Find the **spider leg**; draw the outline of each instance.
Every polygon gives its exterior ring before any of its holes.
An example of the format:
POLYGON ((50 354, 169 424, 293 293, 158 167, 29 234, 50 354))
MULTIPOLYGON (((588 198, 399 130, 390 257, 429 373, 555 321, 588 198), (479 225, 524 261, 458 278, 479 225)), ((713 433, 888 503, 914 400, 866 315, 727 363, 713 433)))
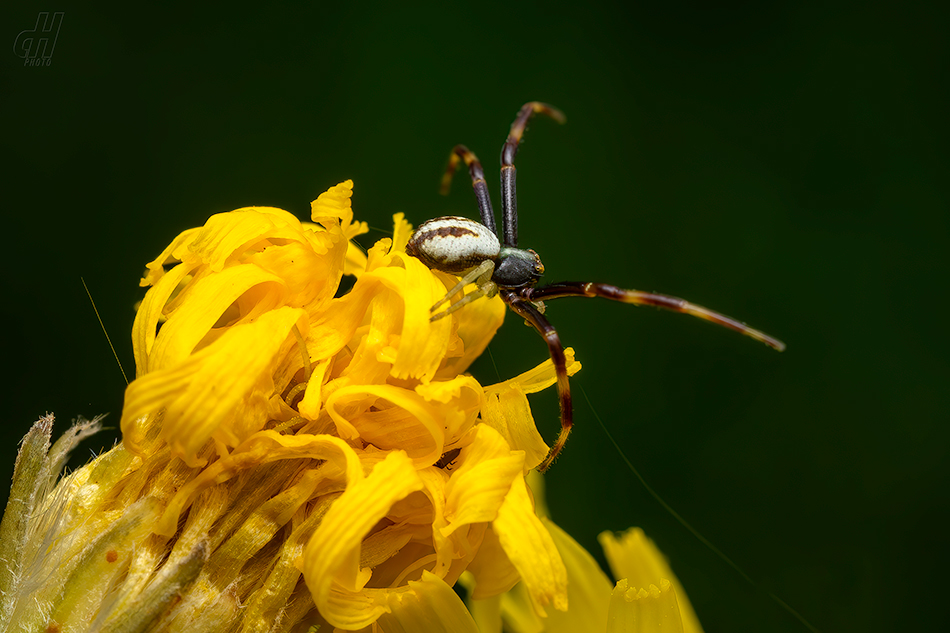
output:
POLYGON ((461 158, 468 167, 481 218, 481 223, 493 233, 497 233, 494 214, 482 166, 476 155, 465 146, 460 144, 453 148, 446 171, 442 178, 440 190, 441 195, 448 195, 452 180, 461 158))
POLYGON ((529 102, 522 107, 510 129, 509 135, 501 151, 502 222, 504 227, 504 242, 506 246, 517 247, 518 243, 516 180, 514 161, 523 134, 530 118, 536 113, 546 115, 563 124, 566 120, 564 114, 552 106, 541 102, 529 102))
POLYGON ((514 311, 536 329, 546 341, 556 373, 561 417, 561 430, 555 442, 551 447, 548 454, 538 467, 540 473, 548 469, 562 449, 570 433, 573 423, 572 400, 563 346, 554 327, 530 301, 519 295, 519 291, 502 289, 501 294, 504 301, 514 311))
POLYGON ((522 296, 529 301, 549 300, 565 297, 600 297, 629 304, 653 306, 676 312, 685 313, 715 323, 755 339, 779 351, 783 351, 786 347, 783 342, 730 317, 674 296, 620 288, 606 284, 583 282, 558 282, 538 288, 533 288, 522 291, 522 296))
POLYGON ((430 312, 433 312, 469 284, 477 281, 479 287, 476 291, 464 296, 457 302, 451 305, 444 311, 430 316, 430 321, 434 321, 448 315, 474 300, 494 291, 494 283, 490 280, 494 269, 494 260, 485 260, 478 266, 466 273, 453 288, 448 291, 446 295, 430 308, 430 312))

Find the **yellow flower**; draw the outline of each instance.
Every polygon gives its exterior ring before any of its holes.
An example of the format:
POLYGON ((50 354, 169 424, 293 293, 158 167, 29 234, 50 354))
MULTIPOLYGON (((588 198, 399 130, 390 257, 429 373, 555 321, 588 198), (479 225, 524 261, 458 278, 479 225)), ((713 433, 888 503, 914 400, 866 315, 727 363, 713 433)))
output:
POLYGON ((507 630, 517 633, 578 633, 702 633, 702 629, 684 590, 670 568, 665 558, 640 528, 632 528, 618 536, 605 531, 598 536, 614 576, 619 579, 614 588, 593 557, 570 536, 547 518, 543 503, 543 480, 536 472, 528 478, 538 497, 538 513, 552 538, 567 569, 569 609, 564 612, 554 611, 545 619, 539 618, 523 585, 518 583, 508 593, 485 599, 479 593, 478 578, 462 577, 466 585, 475 587, 468 605, 482 633, 501 632, 503 621, 507 630))
MULTIPOLYGON (((352 220, 350 180, 331 188, 312 204, 312 225, 278 209, 255 207, 212 216, 203 227, 183 231, 148 267, 141 285, 150 287, 138 311, 132 333, 137 376, 127 389, 121 420, 123 443, 52 486, 66 452, 97 425, 85 423, 48 451, 49 424, 35 426, 15 478, 16 502, 3 517, 0 622, 6 630, 131 631, 157 626, 175 630, 230 631, 291 631, 317 624, 346 630, 475 631, 475 623, 451 587, 466 569, 478 579, 480 595, 500 595, 520 579, 536 616, 567 608, 567 573, 549 527, 538 518, 524 477, 548 452, 533 423, 525 394, 554 384, 550 361, 518 378, 485 388, 465 372, 502 323, 506 308, 498 298, 476 302, 446 319, 429 322, 429 309, 457 279, 431 270, 404 251, 411 227, 397 214, 394 234, 364 253, 350 240, 368 229, 352 220), (350 292, 336 296, 344 273, 357 277, 350 292)), ((569 352, 570 374, 580 369, 569 352)))
POLYGON ((606 555, 614 576, 621 579, 612 592, 608 620, 608 631, 646 632, 658 630, 689 633, 702 633, 701 626, 684 589, 670 568, 667 560, 640 528, 631 528, 617 537, 612 532, 602 532, 598 538, 606 555))

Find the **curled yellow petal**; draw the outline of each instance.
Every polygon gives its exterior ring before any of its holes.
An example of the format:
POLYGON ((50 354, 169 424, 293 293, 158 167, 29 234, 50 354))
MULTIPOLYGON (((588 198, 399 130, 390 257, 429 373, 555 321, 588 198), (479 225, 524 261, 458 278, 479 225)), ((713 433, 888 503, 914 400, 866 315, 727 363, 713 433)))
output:
POLYGON ((401 212, 393 215, 394 227, 391 250, 401 252, 405 252, 406 246, 412 234, 413 227, 405 218, 405 214, 401 212))
POLYGON ((382 614, 377 623, 382 631, 408 633, 479 633, 472 616, 453 589, 440 578, 431 573, 424 571, 421 580, 408 582, 408 591, 397 592, 390 604, 391 612, 382 614))
POLYGON ((360 281, 373 277, 402 296, 404 308, 401 315, 394 313, 392 323, 401 325, 399 352, 393 362, 392 375, 396 378, 417 377, 424 381, 431 380, 442 361, 447 349, 451 323, 444 319, 434 322, 429 321, 430 314, 429 309, 444 293, 443 286, 435 278, 429 269, 417 259, 404 254, 396 253, 390 257, 397 258, 404 268, 394 266, 377 269, 361 277, 360 281))
POLYGON ((273 370, 278 362, 277 351, 291 339, 290 329, 304 315, 302 310, 286 307, 266 313, 254 322, 231 328, 211 345, 174 366, 141 376, 130 384, 127 389, 121 424, 128 447, 138 446, 142 430, 136 422, 151 412, 165 409, 162 432, 173 451, 191 465, 198 466, 206 462, 196 454, 208 439, 220 431, 220 439, 233 446, 265 424, 264 399, 273 393, 273 370), (228 424, 240 413, 241 424, 228 424))
POLYGON ((305 549, 301 567, 314 601, 324 618, 332 625, 351 630, 369 625, 389 609, 385 597, 361 591, 371 576, 371 571, 360 567, 360 543, 397 501, 422 488, 423 485, 405 452, 395 451, 388 454, 365 479, 350 484, 329 510, 305 549))
POLYGON ((191 242, 197 234, 201 231, 201 227, 195 227, 187 230, 178 235, 163 251, 156 259, 146 265, 147 271, 146 275, 140 281, 140 286, 154 286, 166 273, 164 266, 171 262, 180 261, 180 252, 183 246, 191 242))
POLYGON ((352 205, 353 181, 349 179, 332 187, 320 195, 311 203, 311 219, 329 228, 328 223, 348 227, 353 218, 352 205))
POLYGON ((175 258, 183 262, 198 260, 208 265, 211 270, 217 272, 222 270, 237 257, 242 257, 248 252, 262 250, 265 245, 275 241, 300 239, 303 231, 300 221, 294 215, 283 210, 270 207, 246 207, 227 213, 222 213, 212 216, 190 241, 183 243, 174 253, 175 258))
POLYGON ((523 480, 524 454, 518 451, 511 451, 503 439, 492 429, 486 425, 478 425, 475 430, 474 439, 470 445, 461 450, 457 467, 445 488, 446 500, 445 517, 449 524, 441 531, 446 536, 463 526, 473 523, 494 521, 498 517, 500 509, 506 501, 512 486, 517 480, 523 480))
POLYGON ((192 273, 194 268, 179 264, 168 273, 156 278, 154 287, 147 293, 137 311, 133 326, 132 337, 133 349, 136 365, 136 375, 141 376, 149 371, 149 361, 157 334, 158 325, 164 318, 165 307, 172 296, 192 273))
POLYGON ((529 470, 538 466, 548 454, 548 448, 537 429, 532 416, 527 398, 518 383, 507 383, 506 386, 489 391, 486 395, 483 416, 485 423, 498 431, 510 446, 525 453, 525 469, 529 470))
POLYGON ((353 439, 360 437, 382 449, 398 448, 405 451, 419 466, 430 465, 443 453, 444 428, 437 420, 436 410, 424 399, 414 392, 391 385, 359 385, 340 388, 327 398, 325 405, 327 411, 336 424, 341 437, 353 439), (388 407, 383 402, 391 403, 388 407))
POLYGON ((213 276, 208 276, 194 281, 185 292, 201 294, 201 301, 183 301, 174 318, 169 320, 159 332, 148 361, 148 371, 170 367, 186 358, 211 331, 228 309, 247 292, 253 289, 258 291, 258 298, 247 313, 233 316, 250 322, 261 315, 280 306, 284 298, 284 289, 278 277, 250 264, 232 267, 213 276))

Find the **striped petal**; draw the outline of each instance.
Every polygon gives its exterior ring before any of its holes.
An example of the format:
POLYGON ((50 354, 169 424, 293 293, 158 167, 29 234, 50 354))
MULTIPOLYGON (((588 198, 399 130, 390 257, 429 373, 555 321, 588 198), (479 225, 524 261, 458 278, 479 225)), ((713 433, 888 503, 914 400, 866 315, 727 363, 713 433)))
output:
POLYGON ((547 615, 544 607, 550 604, 556 609, 564 611, 568 608, 567 583, 567 571, 550 534, 536 515, 523 477, 517 477, 514 482, 493 524, 501 545, 514 567, 518 570, 531 597, 535 611, 542 617, 547 615))
POLYGON ((387 592, 361 592, 372 575, 372 570, 360 568, 360 549, 362 541, 398 500, 424 487, 407 455, 397 451, 388 454, 365 479, 351 484, 330 509, 304 551, 301 568, 315 603, 321 614, 333 626, 353 630, 369 625, 389 609, 387 592))

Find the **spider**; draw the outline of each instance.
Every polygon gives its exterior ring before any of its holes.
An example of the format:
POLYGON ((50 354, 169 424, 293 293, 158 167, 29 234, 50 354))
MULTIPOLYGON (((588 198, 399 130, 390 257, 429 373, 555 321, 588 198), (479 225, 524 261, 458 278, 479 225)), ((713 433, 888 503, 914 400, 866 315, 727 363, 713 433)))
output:
POLYGON ((573 422, 572 400, 563 346, 555 329, 544 315, 544 301, 567 297, 599 297, 636 305, 648 305, 695 316, 726 327, 751 337, 779 351, 785 350, 783 342, 727 316, 673 296, 621 288, 602 283, 582 282, 556 282, 536 288, 544 268, 536 251, 518 248, 515 156, 528 122, 536 114, 543 114, 563 124, 566 120, 564 114, 550 105, 539 102, 529 102, 520 109, 501 151, 501 191, 503 232, 496 233, 495 219, 482 166, 475 154, 464 145, 455 145, 441 184, 441 193, 446 194, 461 159, 468 167, 481 218, 481 223, 463 217, 447 216, 426 221, 417 228, 407 244, 407 252, 420 260, 429 268, 460 276, 459 282, 431 308, 431 321, 442 318, 483 296, 492 297, 499 294, 509 308, 522 317, 545 339, 556 372, 562 430, 537 470, 544 472, 560 453, 570 433, 573 422), (435 312, 473 281, 477 288, 440 312, 435 312))

